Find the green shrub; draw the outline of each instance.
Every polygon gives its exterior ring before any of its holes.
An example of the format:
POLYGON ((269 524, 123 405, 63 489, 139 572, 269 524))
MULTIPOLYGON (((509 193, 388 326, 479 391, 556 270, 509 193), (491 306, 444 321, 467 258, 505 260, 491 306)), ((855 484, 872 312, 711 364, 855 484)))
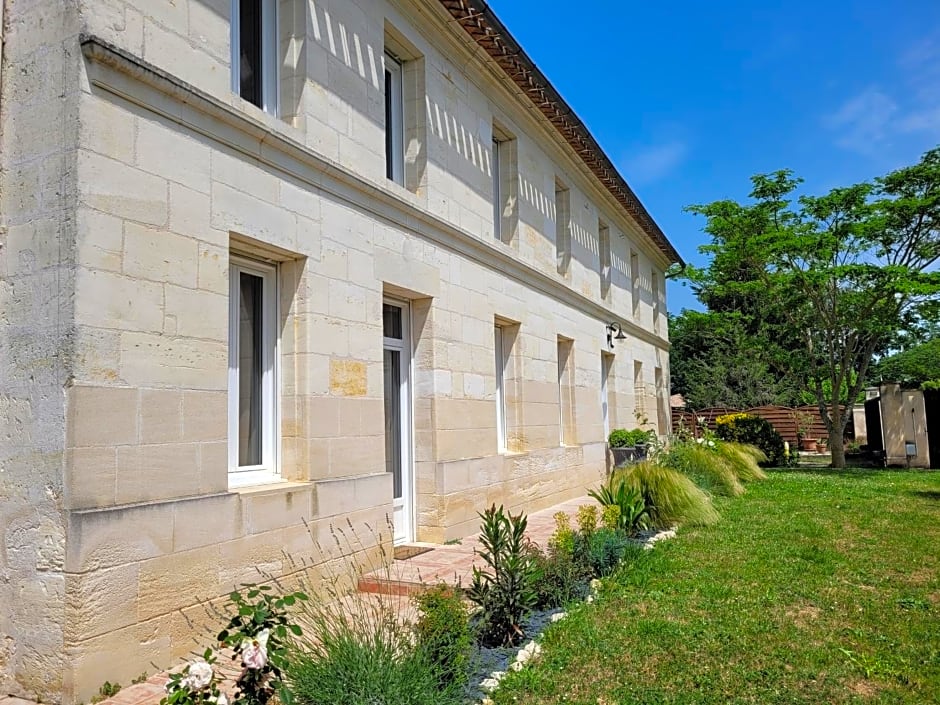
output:
POLYGON ((784 440, 771 423, 761 417, 748 414, 737 413, 720 416, 716 419, 716 434, 722 440, 754 445, 766 455, 768 464, 779 465, 785 462, 784 449, 784 440))
POLYGON ((321 559, 329 558, 323 573, 317 572, 316 598, 297 603, 296 618, 304 631, 289 642, 285 676, 296 705, 372 705, 376 703, 402 703, 406 705, 458 705, 464 700, 460 687, 442 687, 441 660, 418 645, 421 639, 416 627, 402 619, 400 597, 362 593, 355 589, 359 576, 379 569, 384 570, 387 579, 393 579, 388 550, 393 529, 389 525, 387 534, 377 533, 367 525, 368 536, 357 535, 348 519, 345 526, 330 526, 331 545, 317 547, 321 559), (378 556, 365 548, 378 547, 378 556))
POLYGON ((559 552, 549 549, 548 553, 541 552, 537 547, 532 547, 532 558, 538 577, 536 584, 537 597, 535 606, 539 609, 550 609, 562 607, 572 602, 582 600, 588 593, 588 582, 591 576, 590 569, 587 562, 580 557, 576 558, 572 552, 559 552))
POLYGON ((689 477, 698 485, 709 492, 730 496, 737 496, 743 493, 744 489, 726 455, 718 449, 725 444, 719 441, 708 440, 703 442, 693 441, 675 442, 661 460, 662 464, 689 477))
POLYGON ((608 439, 608 443, 611 448, 631 447, 650 442, 654 435, 651 430, 635 429, 630 430, 622 429, 615 429, 610 432, 608 439))
POLYGON ((767 457, 760 449, 753 445, 733 442, 720 442, 716 449, 727 461, 731 466, 739 480, 746 482, 750 481, 767 479, 767 476, 758 463, 767 462, 767 457))
POLYGON ((435 668, 438 675, 439 690, 444 691, 451 689, 462 690, 469 677, 469 661, 473 640, 468 611, 459 592, 450 586, 441 584, 429 588, 414 597, 414 602, 418 615, 415 627, 416 647, 424 652, 435 668))
POLYGON ((599 529, 589 536, 584 537, 585 553, 589 559, 592 577, 604 577, 610 575, 618 566, 625 552, 630 545, 635 545, 623 531, 609 529, 605 527, 599 529))
POLYGON ((589 496, 597 501, 606 508, 614 506, 619 509, 614 513, 605 513, 609 518, 616 514, 616 527, 629 534, 634 532, 645 524, 648 515, 645 501, 639 489, 626 484, 618 474, 614 474, 601 486, 588 492, 589 496))
POLYGON ((391 638, 390 631, 359 626, 354 630, 330 633, 314 654, 301 651, 292 658, 288 671, 292 690, 297 702, 303 705, 373 705, 377 703, 400 703, 404 705, 456 705, 462 702, 462 695, 456 687, 441 691, 437 665, 430 660, 425 650, 408 648, 408 638, 404 634, 391 638))
POLYGON ((502 506, 493 505, 479 516, 482 520, 480 541, 483 547, 479 554, 488 567, 484 569, 474 566, 472 581, 466 596, 481 608, 477 621, 482 644, 489 646, 514 646, 525 637, 521 623, 539 599, 536 584, 538 575, 525 534, 527 520, 524 514, 513 515, 505 512, 502 506))
POLYGON ((709 525, 715 523, 719 517, 708 495, 695 485, 693 481, 679 472, 650 461, 645 461, 618 470, 615 476, 621 478, 629 486, 637 490, 644 499, 651 523, 654 527, 663 528, 682 523, 694 525, 709 525))

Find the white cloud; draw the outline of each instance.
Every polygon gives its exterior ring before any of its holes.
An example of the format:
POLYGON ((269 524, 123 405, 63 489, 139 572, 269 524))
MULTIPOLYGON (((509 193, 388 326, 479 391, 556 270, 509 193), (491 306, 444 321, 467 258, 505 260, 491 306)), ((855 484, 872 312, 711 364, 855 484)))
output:
POLYGON ((836 143, 845 148, 864 153, 871 151, 884 140, 891 130, 891 125, 898 111, 898 105, 892 98, 877 88, 870 87, 845 101, 834 113, 824 117, 824 124, 836 133, 836 143))
POLYGON ((823 117, 823 125, 834 133, 836 144, 846 149, 864 154, 874 154, 881 151, 895 139, 906 135, 925 134, 940 138, 940 34, 911 43, 897 60, 899 79, 890 89, 879 85, 872 85, 849 97, 833 112, 823 117))
POLYGON ((647 184, 663 179, 671 173, 684 159, 688 151, 688 146, 685 142, 678 140, 673 140, 660 144, 649 146, 627 156, 621 160, 622 173, 630 183, 647 184))

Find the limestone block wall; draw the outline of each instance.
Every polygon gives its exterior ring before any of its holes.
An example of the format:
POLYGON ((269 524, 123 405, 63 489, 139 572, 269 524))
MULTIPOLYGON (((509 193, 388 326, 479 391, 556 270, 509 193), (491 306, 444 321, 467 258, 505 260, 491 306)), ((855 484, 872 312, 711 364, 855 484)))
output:
POLYGON ((2 38, 0 69, 0 692, 23 696, 54 697, 62 688, 63 661, 66 528, 62 476, 65 448, 65 390, 71 382, 70 350, 73 342, 71 283, 74 276, 75 135, 77 124, 79 54, 77 50, 78 16, 75 4, 49 1, 22 3, 0 2, 0 31, 2 38))
POLYGON ((72 702, 87 700, 105 680, 124 683, 155 664, 164 667, 196 646, 203 605, 262 572, 316 585, 331 525, 350 519, 369 553, 392 512, 392 483, 385 456, 382 305, 386 296, 411 304, 410 437, 417 540, 443 541, 477 530, 477 513, 491 503, 532 511, 583 494, 607 469, 601 391, 602 353, 610 354, 608 426, 635 426, 638 412, 663 433, 658 404, 668 408, 668 341, 653 312, 664 309, 661 274, 668 263, 606 192, 587 177, 567 146, 535 118, 431 2, 314 3, 279 1, 280 113, 270 116, 230 93, 229 0, 97 0, 80 4, 43 2, 7 11, 2 85, 3 245, 0 249, 0 383, 2 581, 0 585, 0 682, 11 692, 72 702), (228 469, 229 266, 235 255, 263 260, 277 268, 277 482, 237 488, 228 469), (408 132, 404 186, 385 179, 383 84, 372 74, 387 46, 404 61, 408 132), (513 139, 511 232, 494 239, 490 149, 494 127, 513 139), (556 265, 555 179, 570 186, 571 265, 562 275, 556 265), (509 359, 504 378, 507 443, 498 444, 495 326, 504 326, 509 359), (609 295, 600 295, 598 228, 601 219, 610 228, 612 271, 609 295), (608 350, 605 326, 622 321, 629 338, 608 350))

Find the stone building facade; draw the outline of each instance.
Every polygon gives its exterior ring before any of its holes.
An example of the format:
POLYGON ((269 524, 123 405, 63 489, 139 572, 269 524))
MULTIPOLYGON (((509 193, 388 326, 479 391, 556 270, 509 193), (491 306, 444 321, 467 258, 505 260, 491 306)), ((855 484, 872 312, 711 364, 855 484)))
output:
POLYGON ((577 496, 605 474, 607 429, 645 419, 661 433, 668 429, 668 359, 663 272, 679 256, 589 134, 482 1, 468 0, 0 0, 3 32, 0 93, 0 691, 68 703, 87 700, 104 680, 122 682, 191 651, 200 598, 219 596, 262 571, 291 578, 314 536, 341 518, 358 527, 392 522, 396 542, 449 540, 475 531, 478 511, 493 502, 531 511, 577 496))

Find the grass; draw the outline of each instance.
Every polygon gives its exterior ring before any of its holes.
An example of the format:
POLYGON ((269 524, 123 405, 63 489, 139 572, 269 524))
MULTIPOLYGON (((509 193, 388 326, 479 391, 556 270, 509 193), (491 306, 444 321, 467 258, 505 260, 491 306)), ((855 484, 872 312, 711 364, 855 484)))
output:
POLYGON ((750 485, 744 497, 716 500, 723 519, 714 526, 683 528, 677 538, 659 544, 617 575, 594 604, 577 610, 545 632, 543 659, 532 667, 508 676, 494 697, 496 703, 672 704, 741 703, 927 703, 940 701, 940 474, 913 471, 770 471, 768 481, 750 485))

